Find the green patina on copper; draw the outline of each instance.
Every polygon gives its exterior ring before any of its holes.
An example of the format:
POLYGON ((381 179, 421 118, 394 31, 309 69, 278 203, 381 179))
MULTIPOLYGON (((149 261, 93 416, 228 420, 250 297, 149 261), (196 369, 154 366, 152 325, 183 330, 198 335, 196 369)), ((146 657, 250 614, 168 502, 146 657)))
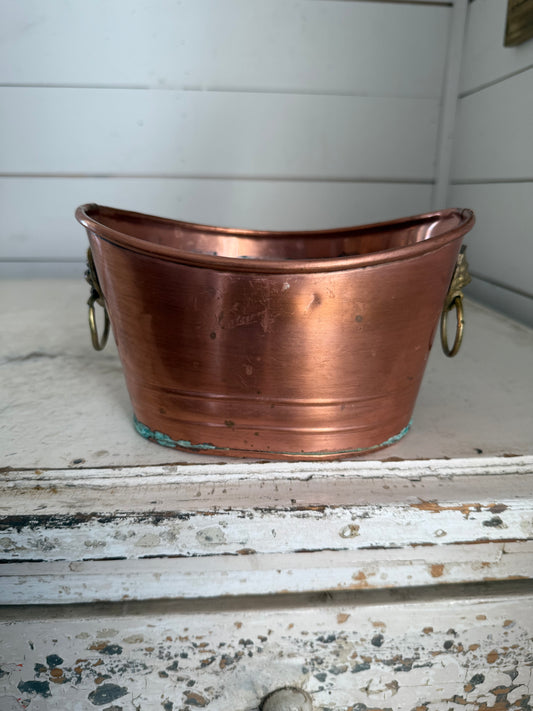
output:
POLYGON ((163 446, 174 448, 179 447, 190 449, 205 450, 223 449, 211 444, 193 444, 187 440, 175 440, 164 433, 152 430, 146 425, 140 422, 134 414, 134 422, 136 430, 144 437, 152 440, 163 446))
POLYGON ((407 434, 412 424, 412 421, 397 434, 383 442, 369 447, 338 450, 332 450, 289 452, 285 451, 283 452, 259 450, 241 450, 236 448, 222 447, 208 443, 194 444, 187 440, 174 440, 168 435, 164 433, 150 429, 148 426, 140 422, 134 414, 134 424, 137 432, 146 438, 154 441, 163 446, 174 448, 178 447, 181 448, 195 450, 206 450, 223 452, 234 451, 252 452, 258 455, 265 454, 278 454, 290 456, 332 456, 340 454, 359 454, 387 447, 397 442, 407 434))

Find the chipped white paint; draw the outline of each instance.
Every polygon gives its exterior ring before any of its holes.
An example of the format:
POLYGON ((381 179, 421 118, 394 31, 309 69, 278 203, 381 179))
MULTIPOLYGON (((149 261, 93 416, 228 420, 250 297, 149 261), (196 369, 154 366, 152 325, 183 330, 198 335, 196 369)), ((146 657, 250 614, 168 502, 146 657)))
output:
POLYGON ((198 609, 157 604, 132 611, 109 608, 40 612, 40 619, 27 612, 17 613, 0 625, 3 652, 0 699, 15 695, 34 709, 64 709, 85 711, 98 705, 130 711, 157 709, 177 711, 205 707, 219 711, 256 711, 263 697, 280 686, 294 685, 310 693, 316 711, 341 711, 370 709, 408 711, 416 707, 425 711, 530 708, 533 619, 530 613, 533 596, 509 593, 499 599, 456 597, 441 601, 418 599, 400 603, 387 596, 375 600, 361 595, 351 600, 335 594, 326 602, 305 598, 295 607, 265 609, 257 599, 239 609, 228 606, 206 612, 198 609))
POLYGON ((533 537, 532 458, 522 457, 491 461, 363 463, 359 469, 355 463, 288 465, 254 465, 264 470, 251 474, 246 464, 218 466, 125 468, 118 470, 17 471, 4 473, 1 554, 5 562, 2 603, 17 603, 135 599, 162 597, 201 597, 325 589, 396 587, 533 576, 531 546, 533 537))
POLYGON ((2 566, 2 584, 0 588, 0 604, 45 604, 173 598, 205 598, 243 595, 300 593, 316 591, 403 588, 452 583, 533 579, 533 543, 524 541, 517 543, 485 543, 440 547, 421 546, 396 549, 370 549, 355 551, 321 551, 310 553, 228 555, 224 556, 164 557, 111 560, 32 562, 6 563, 2 566))
POLYGON ((62 560, 71 558, 73 551, 78 551, 81 559, 138 558, 150 555, 198 556, 252 553, 257 554, 304 552, 327 550, 364 550, 370 548, 396 549, 419 546, 437 545, 441 548, 462 543, 533 539, 533 522, 530 508, 521 502, 438 504, 420 500, 403 506, 311 507, 306 509, 234 510, 227 511, 213 510, 186 513, 173 511, 162 514, 95 514, 86 517, 66 516, 61 517, 30 515, 23 524, 18 518, 12 522, 6 516, 0 538, 0 556, 5 560, 62 560))
POLYGON ((471 711, 528 709, 531 663, 531 581, 533 577, 533 422, 530 362, 533 333, 469 303, 467 341, 458 361, 451 363, 434 352, 419 399, 413 433, 393 448, 364 459, 339 462, 259 462, 220 459, 171 451, 140 439, 129 423, 129 407, 116 352, 92 353, 86 331, 83 284, 29 282, 1 286, 5 383, 10 414, 0 476, 1 604, 6 605, 1 622, 0 710, 27 707, 29 711, 105 709, 183 711, 205 706, 217 710, 255 711, 264 695, 283 685, 298 685, 310 692, 317 710, 471 711), (51 307, 63 330, 50 328, 47 316, 51 307), (473 583, 479 599, 463 593, 473 583), (497 403, 505 418, 493 418, 497 403))

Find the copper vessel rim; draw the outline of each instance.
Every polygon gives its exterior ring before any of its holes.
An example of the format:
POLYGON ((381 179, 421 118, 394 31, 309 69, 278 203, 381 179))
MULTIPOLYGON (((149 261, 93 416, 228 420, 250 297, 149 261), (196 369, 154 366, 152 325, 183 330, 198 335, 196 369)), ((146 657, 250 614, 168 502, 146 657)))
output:
POLYGON ((472 227, 475 220, 473 212, 469 209, 451 208, 378 223, 327 229, 295 231, 258 230, 222 227, 176 220, 90 203, 78 207, 75 214, 77 220, 87 229, 95 233, 97 237, 121 247, 147 256, 160 258, 166 261, 225 271, 235 271, 255 273, 307 273, 336 271, 373 266, 384 263, 409 259, 437 250, 453 240, 462 238, 472 227), (199 231, 238 237, 290 237, 301 238, 319 236, 336 236, 355 231, 361 233, 398 230, 418 224, 437 222, 443 218, 454 215, 460 218, 456 226, 438 235, 432 236, 410 245, 359 255, 351 255, 339 257, 282 260, 254 258, 241 259, 236 257, 214 255, 189 251, 170 246, 156 244, 112 228, 97 219, 94 215, 106 213, 126 218, 143 219, 149 222, 180 226, 192 232, 199 231))

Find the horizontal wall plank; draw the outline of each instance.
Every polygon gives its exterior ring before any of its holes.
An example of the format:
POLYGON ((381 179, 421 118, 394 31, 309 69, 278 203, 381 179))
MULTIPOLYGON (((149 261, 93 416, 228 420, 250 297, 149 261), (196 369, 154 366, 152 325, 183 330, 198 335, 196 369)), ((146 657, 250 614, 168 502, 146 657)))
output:
POLYGON ((487 179, 502 180, 533 179, 533 141, 531 135, 533 108, 533 67, 532 69, 477 93, 459 100, 455 137, 454 155, 452 171, 452 181, 465 180, 472 182, 482 182, 487 179))
POLYGON ((306 0, 271 0, 251 3, 246 0, 128 0, 94 0, 73 4, 67 0, 43 3, 39 0, 12 0, 4 4, 2 39, 0 46, 0 82, 14 84, 179 87, 250 89, 438 97, 442 86, 450 7, 359 2, 310 2, 306 0))
POLYGON ((432 179, 438 108, 438 100, 420 99, 302 96, 182 91, 3 88, 0 92, 2 131, 0 138, 0 173, 43 173, 175 175, 183 176, 328 177, 388 179, 432 179))
POLYGON ((456 185, 451 188, 451 203, 473 209, 476 214, 476 225, 466 239, 469 251, 468 256, 472 271, 513 288, 529 293, 533 299, 533 282, 532 277, 533 265, 531 225, 533 224, 533 182, 520 183, 489 184, 477 185, 456 185))
POLYGON ((461 86, 461 93, 474 91, 479 88, 525 69, 533 65, 533 42, 528 42, 516 47, 503 47, 506 21, 507 3, 502 0, 477 0, 470 3, 466 29, 466 34, 461 86))
POLYGON ((80 203, 93 202, 189 221, 228 226, 261 229, 314 229, 352 225, 395 218, 429 210, 431 185, 335 182, 238 180, 143 179, 53 178, 0 178, 0 213, 2 217, 2 229, 0 233, 0 259, 31 259, 42 260, 83 259, 86 246, 85 230, 74 221, 74 210, 80 203))

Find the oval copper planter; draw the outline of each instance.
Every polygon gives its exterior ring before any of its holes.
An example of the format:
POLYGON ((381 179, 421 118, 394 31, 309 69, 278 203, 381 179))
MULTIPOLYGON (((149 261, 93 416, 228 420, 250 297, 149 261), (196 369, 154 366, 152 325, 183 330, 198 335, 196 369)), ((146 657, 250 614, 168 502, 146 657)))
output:
POLYGON ((464 234, 473 227, 474 217, 470 210, 451 209, 380 224, 312 232, 263 232, 196 225, 91 204, 78 207, 76 218, 87 230, 94 263, 92 304, 105 302, 123 366, 138 433, 165 446, 219 455, 280 459, 315 459, 349 457, 390 445, 406 434, 439 318, 444 306, 464 234))

